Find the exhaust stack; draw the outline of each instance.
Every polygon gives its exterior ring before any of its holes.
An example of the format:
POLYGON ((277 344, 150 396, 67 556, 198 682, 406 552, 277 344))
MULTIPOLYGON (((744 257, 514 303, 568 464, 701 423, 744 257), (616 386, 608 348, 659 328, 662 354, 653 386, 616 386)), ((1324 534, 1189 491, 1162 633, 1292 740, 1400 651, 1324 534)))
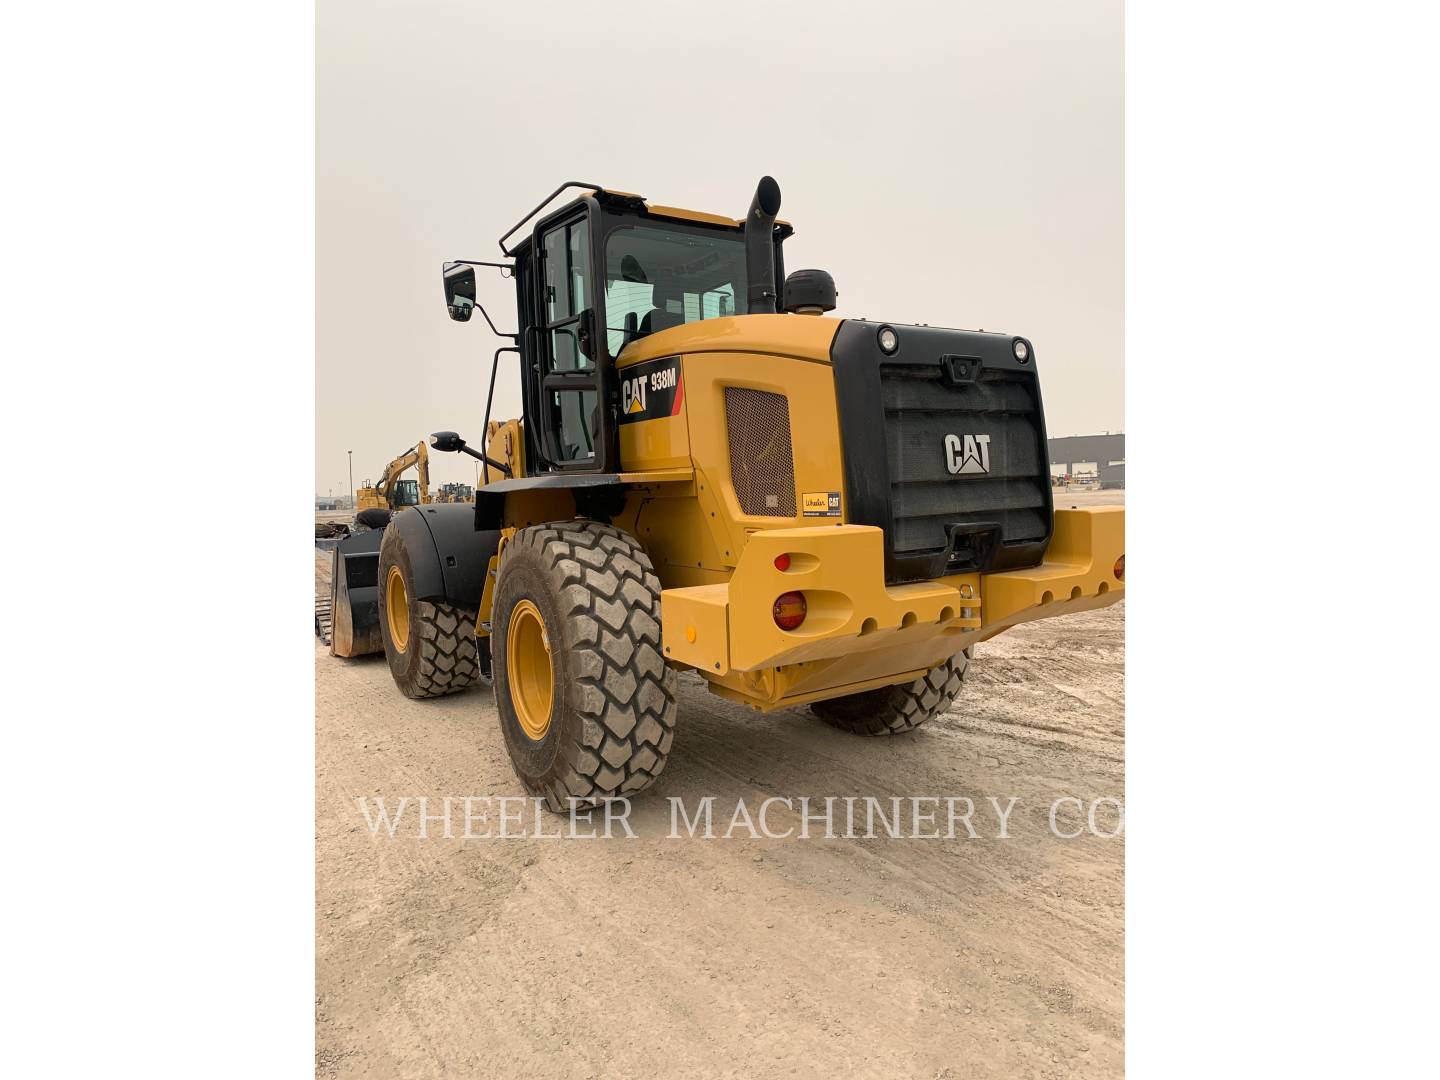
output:
POLYGON ((749 314, 766 313, 777 314, 777 293, 774 253, 774 224, 781 205, 781 192, 777 182, 768 175, 761 178, 745 221, 744 231, 748 288, 747 309, 749 314))

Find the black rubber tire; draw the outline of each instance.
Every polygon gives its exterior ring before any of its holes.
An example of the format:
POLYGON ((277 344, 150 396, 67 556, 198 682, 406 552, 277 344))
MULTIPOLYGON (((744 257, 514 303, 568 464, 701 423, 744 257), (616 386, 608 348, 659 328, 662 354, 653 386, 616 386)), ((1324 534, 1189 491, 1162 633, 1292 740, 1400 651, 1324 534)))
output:
POLYGON ((662 659, 660 629, 660 584, 649 558, 636 540, 614 527, 588 521, 573 521, 520 529, 504 547, 499 567, 492 618, 493 681, 502 734, 516 774, 531 796, 543 797, 550 811, 566 812, 573 797, 576 807, 590 806, 610 796, 635 794, 651 785, 664 769, 671 748, 676 718, 676 675, 662 659), (516 714, 509 688, 507 653, 511 614, 523 598, 537 607, 552 645, 553 701, 549 727, 540 741, 527 737, 516 714))
POLYGON ((355 521, 358 526, 369 529, 382 529, 387 526, 391 518, 391 511, 384 508, 368 508, 357 513, 355 521))
POLYGON ((890 686, 814 703, 810 707, 814 714, 832 726, 854 734, 870 736, 899 734, 911 731, 947 710, 960 691, 970 660, 970 649, 955 656, 909 683, 890 686))
POLYGON ((377 579, 381 635, 386 657, 396 684, 408 698, 423 699, 449 695, 466 689, 480 678, 475 632, 476 611, 445 603, 417 599, 410 560, 401 532, 387 528, 380 547, 377 579), (403 651, 393 639, 390 628, 387 584, 392 566, 398 568, 405 586, 409 623, 408 639, 403 651))

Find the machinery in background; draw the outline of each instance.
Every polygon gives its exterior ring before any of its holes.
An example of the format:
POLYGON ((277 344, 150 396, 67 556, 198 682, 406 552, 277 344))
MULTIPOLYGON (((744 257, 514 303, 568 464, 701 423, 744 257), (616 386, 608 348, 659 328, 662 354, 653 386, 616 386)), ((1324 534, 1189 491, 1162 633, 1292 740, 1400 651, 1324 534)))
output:
POLYGON ((474 503, 474 488, 470 485, 457 482, 449 482, 441 485, 434 499, 436 504, 474 503))
POLYGON ((383 529, 388 523, 392 513, 410 506, 429 505, 432 501, 429 488, 428 446, 423 440, 388 463, 376 483, 366 480, 356 493, 356 506, 355 531, 366 529, 383 529), (413 467, 418 478, 408 478, 401 475, 413 467))

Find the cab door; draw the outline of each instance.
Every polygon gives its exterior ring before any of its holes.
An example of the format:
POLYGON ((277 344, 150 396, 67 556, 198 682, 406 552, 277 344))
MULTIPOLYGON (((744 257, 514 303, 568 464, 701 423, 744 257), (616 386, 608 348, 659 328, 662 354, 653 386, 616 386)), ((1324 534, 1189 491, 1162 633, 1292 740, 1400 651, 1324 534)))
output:
POLYGON ((596 470, 608 458, 603 444, 609 427, 602 413, 600 346, 595 333, 595 284, 589 220, 583 211, 558 222, 544 224, 537 232, 537 307, 535 363, 538 370, 538 443, 549 470, 596 470))

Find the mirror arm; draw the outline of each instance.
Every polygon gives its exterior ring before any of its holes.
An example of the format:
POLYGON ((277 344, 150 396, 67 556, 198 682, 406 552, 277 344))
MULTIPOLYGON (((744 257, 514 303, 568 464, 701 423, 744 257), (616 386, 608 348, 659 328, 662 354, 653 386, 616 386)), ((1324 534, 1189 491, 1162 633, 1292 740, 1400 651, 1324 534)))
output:
POLYGON ((466 454, 482 462, 488 467, 495 469, 509 478, 512 474, 511 469, 506 465, 492 459, 487 455, 475 450, 467 445, 463 445, 459 448, 459 452, 466 454))
POLYGON ((502 273, 502 277, 513 277, 515 268, 513 263, 506 263, 487 261, 457 259, 450 262, 465 265, 491 267, 500 269, 503 271, 509 271, 509 274, 502 273))
POLYGON ((513 340, 518 341, 520 332, 510 333, 499 331, 483 306, 477 302, 473 305, 481 312, 492 332, 496 336, 513 340))
POLYGON ((509 467, 468 446, 464 439, 453 432, 443 432, 432 435, 432 442, 442 435, 453 438, 453 445, 448 445, 443 448, 437 445, 436 449, 442 452, 454 452, 466 454, 507 475, 512 475, 509 467))
MULTIPOLYGON (((487 261, 458 259, 451 261, 451 264, 490 267, 500 269, 502 273, 502 278, 507 277, 514 278, 514 264, 487 261)), ((509 333, 498 330, 485 308, 476 300, 473 306, 480 310, 491 330, 496 336, 518 341, 519 332, 509 333)))

